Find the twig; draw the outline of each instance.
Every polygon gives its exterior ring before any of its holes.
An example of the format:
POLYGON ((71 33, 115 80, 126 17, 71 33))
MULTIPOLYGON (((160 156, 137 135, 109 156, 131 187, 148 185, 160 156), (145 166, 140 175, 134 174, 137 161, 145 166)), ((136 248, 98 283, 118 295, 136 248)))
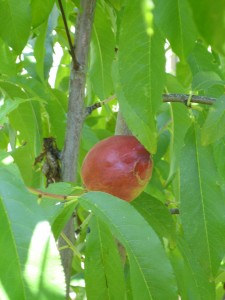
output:
POLYGON ((113 95, 100 102, 97 102, 91 106, 86 107, 86 116, 87 116, 92 113, 92 111, 96 109, 101 107, 106 104, 112 100, 116 98, 116 95, 113 95))
POLYGON ((216 102, 216 98, 212 98, 203 96, 192 95, 190 100, 190 95, 188 94, 163 94, 162 97, 163 102, 178 102, 183 103, 187 105, 189 99, 190 101, 190 103, 194 103, 211 105, 215 103, 216 102))
MULTIPOLYGON (((214 104, 216 102, 216 98, 207 97, 203 96, 194 95, 184 94, 162 94, 162 101, 165 102, 174 102, 183 103, 188 106, 190 106, 191 103, 203 104, 210 105, 214 104)), ((86 110, 86 116, 87 116, 93 112, 93 110, 97 109, 97 108, 101 107, 112 100, 116 98, 116 95, 113 95, 100 102, 95 103, 92 105, 87 107, 86 110)))
POLYGON ((36 195, 40 198, 44 197, 45 198, 51 198, 61 201, 69 200, 68 197, 69 196, 64 195, 54 194, 46 192, 41 191, 41 190, 29 187, 26 188, 31 192, 31 193, 36 195))
POLYGON ((68 196, 69 195, 63 195, 41 191, 41 190, 30 187, 27 187, 28 191, 35 195, 36 195, 40 198, 48 198, 55 199, 61 202, 67 202, 71 200, 75 200, 78 197, 84 193, 82 191, 81 193, 76 195, 72 195, 68 196))
POLYGON ((62 231, 61 236, 67 244, 67 246, 63 246, 62 248, 59 248, 59 250, 64 250, 62 249, 70 248, 77 257, 82 261, 83 259, 82 255, 80 253, 67 237, 62 231))
POLYGON ((67 37, 69 45, 70 50, 69 51, 70 55, 72 56, 73 64, 74 69, 77 70, 79 69, 79 64, 76 58, 76 57, 73 45, 69 31, 69 30, 66 18, 64 9, 62 3, 62 1, 60 0, 58 0, 59 5, 63 21, 67 37))

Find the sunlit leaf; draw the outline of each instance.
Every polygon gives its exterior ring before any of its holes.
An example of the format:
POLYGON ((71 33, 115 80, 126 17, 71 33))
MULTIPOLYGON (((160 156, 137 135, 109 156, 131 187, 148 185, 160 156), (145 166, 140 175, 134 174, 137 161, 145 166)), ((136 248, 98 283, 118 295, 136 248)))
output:
POLYGON ((54 240, 51 234, 50 227, 43 210, 37 203, 36 197, 30 194, 25 188, 21 180, 17 171, 13 168, 8 168, 0 167, 0 194, 1 198, 0 205, 1 222, 0 223, 1 230, 0 241, 0 246, 1 258, 0 262, 1 286, 3 290, 3 294, 7 295, 4 299, 45 299, 50 297, 56 299, 64 299, 65 289, 65 281, 58 251, 54 240))
POLYGON ((213 1, 209 0, 199 1, 189 0, 190 5, 191 4, 193 16, 199 31, 203 37, 207 42, 207 43, 211 44, 213 48, 220 52, 224 54, 224 43, 225 28, 224 19, 225 9, 225 5, 224 1, 218 0, 213 1))
POLYGON ((6 44, 0 39, 0 72, 4 74, 10 75, 15 75, 17 70, 17 67, 15 63, 16 58, 12 52, 6 44))
POLYGON ((155 0, 155 5, 154 14, 156 21, 157 25, 162 29, 166 37, 169 41, 174 52, 179 56, 181 60, 184 60, 193 48, 195 44, 195 41, 198 35, 197 29, 193 19, 192 12, 189 5, 188 0, 178 1, 171 0, 167 1, 161 0, 155 0))
POLYGON ((17 54, 20 54, 27 42, 29 36, 31 24, 31 16, 30 1, 28 0, 19 1, 13 0, 7 0, 1 1, 0 18, 0 37, 11 47, 15 50, 17 54))
POLYGON ((32 17, 32 26, 35 27, 36 27, 42 23, 45 22, 49 15, 52 9, 53 5, 55 1, 53 0, 47 0, 45 1, 45 5, 43 5, 43 1, 41 0, 33 0, 31 1, 32 17))

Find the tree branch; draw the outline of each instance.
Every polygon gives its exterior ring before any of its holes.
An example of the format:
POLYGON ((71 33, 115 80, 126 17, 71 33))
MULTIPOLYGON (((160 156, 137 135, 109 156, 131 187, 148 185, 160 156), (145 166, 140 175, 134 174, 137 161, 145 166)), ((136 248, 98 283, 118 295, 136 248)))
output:
MULTIPOLYGON (((78 15, 76 24, 75 43, 76 55, 76 60, 79 65, 79 69, 73 64, 71 69, 70 80, 68 110, 66 134, 64 147, 62 155, 62 175, 63 181, 76 181, 77 173, 77 165, 81 134, 85 115, 84 98, 85 92, 86 74, 88 55, 89 48, 91 37, 92 26, 94 17, 94 12, 96 0, 81 0, 81 10, 78 15)), ((69 290, 73 253, 71 249, 65 249, 64 247, 66 244, 65 239, 59 237, 59 248, 62 248, 61 255, 62 263, 65 271, 67 291, 67 300, 69 297, 69 290)), ((72 216, 63 230, 63 235, 66 236, 73 245, 75 241, 74 230, 74 222, 72 216)))
MULTIPOLYGON (((184 94, 162 94, 162 101, 165 102, 174 102, 183 103, 188 106, 188 102, 190 99, 190 103, 194 103, 210 105, 214 104, 216 102, 216 98, 207 97, 203 96, 194 95, 184 94)), ((112 100, 116 98, 116 95, 113 95, 100 102, 95 103, 92 105, 86 108, 86 115, 88 115, 92 113, 92 111, 100 107, 101 107, 112 100)))
POLYGON ((194 103, 211 105, 215 103, 216 102, 216 98, 205 97, 205 96, 192 95, 191 97, 191 99, 189 94, 163 94, 162 97, 163 102, 178 102, 183 103, 187 105, 189 99, 190 97, 190 103, 194 103))
POLYGON ((116 98, 116 95, 113 95, 100 102, 97 102, 91 106, 86 107, 86 116, 87 116, 92 113, 92 111, 96 109, 101 107, 106 104, 112 100, 116 98))

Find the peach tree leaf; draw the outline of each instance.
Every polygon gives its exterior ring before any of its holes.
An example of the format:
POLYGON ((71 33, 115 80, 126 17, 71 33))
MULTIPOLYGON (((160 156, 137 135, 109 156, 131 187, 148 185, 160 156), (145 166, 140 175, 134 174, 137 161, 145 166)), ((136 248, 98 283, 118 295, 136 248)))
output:
POLYGON ((176 292, 176 285, 173 271, 164 249, 159 239, 156 234, 142 216, 128 203, 120 199, 108 194, 100 192, 89 192, 80 198, 80 203, 86 210, 90 210, 100 219, 107 224, 113 234, 123 245, 126 249, 130 267, 130 275, 132 286, 132 291, 134 299, 161 299, 165 298, 172 299, 177 299, 176 292), (161 271, 163 265, 163 272, 161 271))

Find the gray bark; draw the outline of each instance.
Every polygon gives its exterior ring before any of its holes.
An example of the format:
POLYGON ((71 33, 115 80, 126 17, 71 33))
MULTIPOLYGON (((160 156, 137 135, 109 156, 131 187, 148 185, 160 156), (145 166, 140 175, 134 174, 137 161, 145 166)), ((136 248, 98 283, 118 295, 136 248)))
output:
MULTIPOLYGON (((96 0, 81 0, 81 10, 78 15, 77 20, 75 36, 75 46, 74 48, 77 64, 72 63, 70 79, 67 122, 66 135, 63 153, 62 156, 62 175, 63 181, 76 181, 77 175, 77 165, 82 129, 85 117, 85 111, 84 100, 85 92, 86 74, 89 48, 91 37, 92 26, 94 17, 94 11, 96 3, 96 0)), ((61 251, 61 258, 64 269, 66 280, 66 288, 67 300, 69 297, 69 290, 71 271, 73 257, 73 253, 71 249, 68 248, 61 251)), ((74 233, 74 224, 72 216, 62 231, 73 244, 75 240, 74 233)), ((58 243, 60 248, 66 245, 66 243, 62 237, 60 237, 58 243)))

